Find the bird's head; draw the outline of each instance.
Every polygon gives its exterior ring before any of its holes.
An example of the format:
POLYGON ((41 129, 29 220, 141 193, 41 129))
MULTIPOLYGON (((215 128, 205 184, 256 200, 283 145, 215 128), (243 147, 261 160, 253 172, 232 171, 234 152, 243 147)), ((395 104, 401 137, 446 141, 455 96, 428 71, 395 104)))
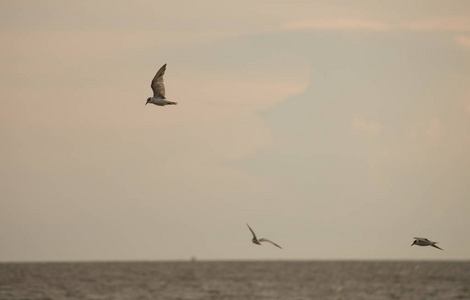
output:
POLYGON ((147 105, 149 102, 151 98, 148 98, 145 105, 147 105))
POLYGON ((415 245, 417 241, 415 239, 413 243, 411 246, 415 245))

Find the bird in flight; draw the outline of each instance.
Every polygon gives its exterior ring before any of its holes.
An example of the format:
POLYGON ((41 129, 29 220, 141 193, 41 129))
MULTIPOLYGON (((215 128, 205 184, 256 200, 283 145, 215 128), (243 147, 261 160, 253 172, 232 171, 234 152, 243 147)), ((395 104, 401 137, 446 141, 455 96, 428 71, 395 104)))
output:
POLYGON ((426 238, 414 237, 415 240, 411 246, 415 245, 424 246, 431 246, 435 248, 439 249, 443 251, 443 249, 442 249, 436 245, 439 242, 434 242, 429 240, 426 238))
POLYGON ((257 239, 257 238, 254 232, 248 224, 247 225, 253 236, 252 242, 255 244, 260 245, 262 244, 259 242, 268 242, 281 249, 282 249, 282 247, 271 241, 265 238, 257 239))
POLYGON ((166 64, 164 64, 158 71, 153 79, 151 83, 151 87, 153 91, 153 97, 147 99, 147 100, 146 104, 151 103, 160 106, 171 105, 175 105, 178 103, 166 100, 165 95, 165 90, 163 78, 166 68, 166 64))

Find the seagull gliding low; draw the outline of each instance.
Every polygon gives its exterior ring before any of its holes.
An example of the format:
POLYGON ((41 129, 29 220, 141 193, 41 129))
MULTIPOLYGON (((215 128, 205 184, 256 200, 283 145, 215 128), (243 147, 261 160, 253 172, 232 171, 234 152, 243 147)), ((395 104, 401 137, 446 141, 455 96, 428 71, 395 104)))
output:
POLYGON ((260 245, 262 244, 259 242, 268 242, 281 249, 282 249, 282 247, 271 241, 265 238, 257 239, 257 238, 254 232, 248 224, 247 225, 253 236, 252 242, 255 244, 260 245))
POLYGON ((431 246, 435 248, 439 249, 443 251, 444 250, 439 247, 435 245, 439 242, 434 242, 429 240, 426 238, 414 237, 415 240, 411 246, 415 245, 424 246, 431 246))

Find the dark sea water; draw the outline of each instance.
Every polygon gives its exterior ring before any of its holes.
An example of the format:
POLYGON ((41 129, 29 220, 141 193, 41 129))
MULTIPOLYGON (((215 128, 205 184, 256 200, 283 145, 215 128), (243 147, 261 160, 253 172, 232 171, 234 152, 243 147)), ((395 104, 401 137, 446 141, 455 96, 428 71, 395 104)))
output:
POLYGON ((98 263, 22 263, 0 264, 0 299, 186 299, 329 299, 465 299, 470 300, 470 262, 362 262, 286 261, 276 262, 120 262, 98 263))

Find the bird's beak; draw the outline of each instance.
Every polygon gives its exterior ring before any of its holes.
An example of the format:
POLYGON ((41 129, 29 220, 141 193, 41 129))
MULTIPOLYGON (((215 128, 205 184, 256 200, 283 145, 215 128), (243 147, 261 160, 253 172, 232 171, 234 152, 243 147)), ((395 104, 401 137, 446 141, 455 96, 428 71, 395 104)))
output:
POLYGON ((414 241, 413 244, 411 245, 412 247, 415 243, 414 241))

